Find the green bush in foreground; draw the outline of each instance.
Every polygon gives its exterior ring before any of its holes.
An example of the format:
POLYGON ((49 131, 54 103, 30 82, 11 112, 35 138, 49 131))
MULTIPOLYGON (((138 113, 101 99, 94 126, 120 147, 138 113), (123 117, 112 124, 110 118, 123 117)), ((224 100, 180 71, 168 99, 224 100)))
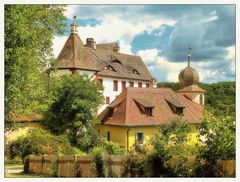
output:
POLYGON ((41 129, 33 129, 28 135, 19 137, 17 140, 13 141, 10 145, 10 156, 12 159, 16 157, 19 157, 23 159, 25 157, 32 154, 33 155, 45 155, 43 154, 52 155, 61 155, 59 154, 66 155, 77 154, 81 154, 83 153, 79 150, 71 146, 66 136, 62 135, 58 136, 52 134, 45 130, 41 129))

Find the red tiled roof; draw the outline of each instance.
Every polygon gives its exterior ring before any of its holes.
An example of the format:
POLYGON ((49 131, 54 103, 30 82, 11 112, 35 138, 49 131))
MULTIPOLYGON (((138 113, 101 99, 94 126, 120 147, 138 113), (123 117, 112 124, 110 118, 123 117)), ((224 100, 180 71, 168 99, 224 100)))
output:
POLYGON ((108 107, 101 113, 99 119, 101 119, 103 124, 109 125, 128 126, 145 126, 158 125, 163 124, 168 122, 172 119, 179 116, 175 113, 174 113, 168 103, 170 98, 177 107, 183 107, 183 118, 187 120, 191 124, 200 122, 203 115, 203 106, 196 103, 188 99, 184 95, 175 92, 171 89, 167 88, 127 88, 111 103, 117 102, 116 107, 112 108, 108 107), (154 107, 152 111, 152 116, 150 117, 143 113, 142 112, 138 105, 134 100, 136 98, 140 98, 145 97, 145 100, 150 101, 154 107), (111 116, 108 115, 110 111, 114 114, 111 116))
POLYGON ((151 81, 153 78, 140 57, 138 56, 131 55, 115 52, 114 53, 113 49, 116 45, 111 43, 109 44, 97 44, 95 49, 91 47, 84 46, 79 36, 75 33, 71 33, 68 39, 60 53, 56 61, 56 69, 80 69, 96 71, 99 76, 113 77, 122 78, 142 80, 151 81), (107 66, 111 66, 115 71, 103 69, 107 66), (133 73, 134 68, 140 74, 133 73))
POLYGON ((191 86, 184 87, 184 88, 177 91, 178 92, 205 92, 207 91, 203 89, 197 85, 189 85, 191 86))
POLYGON ((69 37, 59 55, 56 61, 57 65, 56 65, 58 69, 75 69, 94 70, 98 70, 85 49, 85 48, 79 36, 75 33, 71 33, 69 37))

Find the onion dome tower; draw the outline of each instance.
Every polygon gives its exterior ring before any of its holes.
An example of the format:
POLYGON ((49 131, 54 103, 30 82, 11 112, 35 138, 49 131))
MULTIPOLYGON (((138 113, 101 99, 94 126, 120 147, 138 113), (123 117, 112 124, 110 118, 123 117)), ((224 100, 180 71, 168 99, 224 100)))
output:
POLYGON ((191 56, 191 48, 189 48, 187 58, 188 56, 188 66, 180 72, 179 77, 179 81, 184 87, 184 88, 177 91, 177 92, 182 94, 189 99, 198 104, 204 105, 204 96, 205 90, 198 86, 197 84, 199 81, 199 75, 197 71, 190 66, 191 56))
POLYGON ((187 86, 193 85, 198 83, 199 81, 199 75, 197 71, 190 66, 191 56, 191 48, 189 48, 188 51, 188 56, 187 54, 188 60, 188 66, 180 72, 179 77, 178 76, 179 80, 179 81, 182 85, 187 86))

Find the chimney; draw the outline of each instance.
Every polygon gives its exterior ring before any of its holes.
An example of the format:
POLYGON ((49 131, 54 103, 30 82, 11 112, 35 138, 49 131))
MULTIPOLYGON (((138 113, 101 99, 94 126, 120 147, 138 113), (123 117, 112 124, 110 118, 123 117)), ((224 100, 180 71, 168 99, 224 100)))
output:
POLYGON ((96 49, 96 43, 93 38, 87 38, 86 41, 86 46, 90 47, 94 49, 96 49))
POLYGON ((115 52, 119 53, 120 51, 120 47, 117 42, 116 44, 115 42, 115 47, 113 48, 113 52, 115 52))

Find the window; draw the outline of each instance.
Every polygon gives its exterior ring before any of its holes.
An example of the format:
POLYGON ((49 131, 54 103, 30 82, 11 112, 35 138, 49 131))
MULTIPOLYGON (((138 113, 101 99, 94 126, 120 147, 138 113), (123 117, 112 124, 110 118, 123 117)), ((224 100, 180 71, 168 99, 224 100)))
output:
POLYGON ((139 74, 139 73, 135 68, 134 70, 133 68, 132 73, 140 75, 139 74))
POLYGON ((147 116, 152 116, 152 108, 145 108, 146 117, 147 116))
POLYGON ((132 81, 130 81, 130 87, 134 87, 134 82, 132 81))
POLYGON ((126 87, 126 81, 122 81, 122 92, 126 87))
POLYGON ((97 83, 102 85, 103 84, 103 80, 99 78, 97 79, 97 83))
POLYGON ((113 82, 113 91, 118 91, 118 82, 119 81, 115 80, 113 82))
POLYGON ((146 83, 146 88, 149 88, 149 83, 146 83))
POLYGON ((108 65, 104 68, 106 70, 115 71, 115 70, 112 66, 108 65))
POLYGON ((142 86, 142 82, 138 82, 138 87, 141 88, 142 86))
POLYGON ((110 141, 110 131, 108 131, 107 134, 107 140, 110 141))
POLYGON ((138 145, 143 144, 144 139, 144 135, 143 132, 137 132, 136 135, 136 144, 138 145))
POLYGON ((179 115, 183 115, 183 108, 176 107, 176 113, 179 115))
POLYGON ((110 97, 106 97, 106 104, 109 104, 110 102, 110 97))

